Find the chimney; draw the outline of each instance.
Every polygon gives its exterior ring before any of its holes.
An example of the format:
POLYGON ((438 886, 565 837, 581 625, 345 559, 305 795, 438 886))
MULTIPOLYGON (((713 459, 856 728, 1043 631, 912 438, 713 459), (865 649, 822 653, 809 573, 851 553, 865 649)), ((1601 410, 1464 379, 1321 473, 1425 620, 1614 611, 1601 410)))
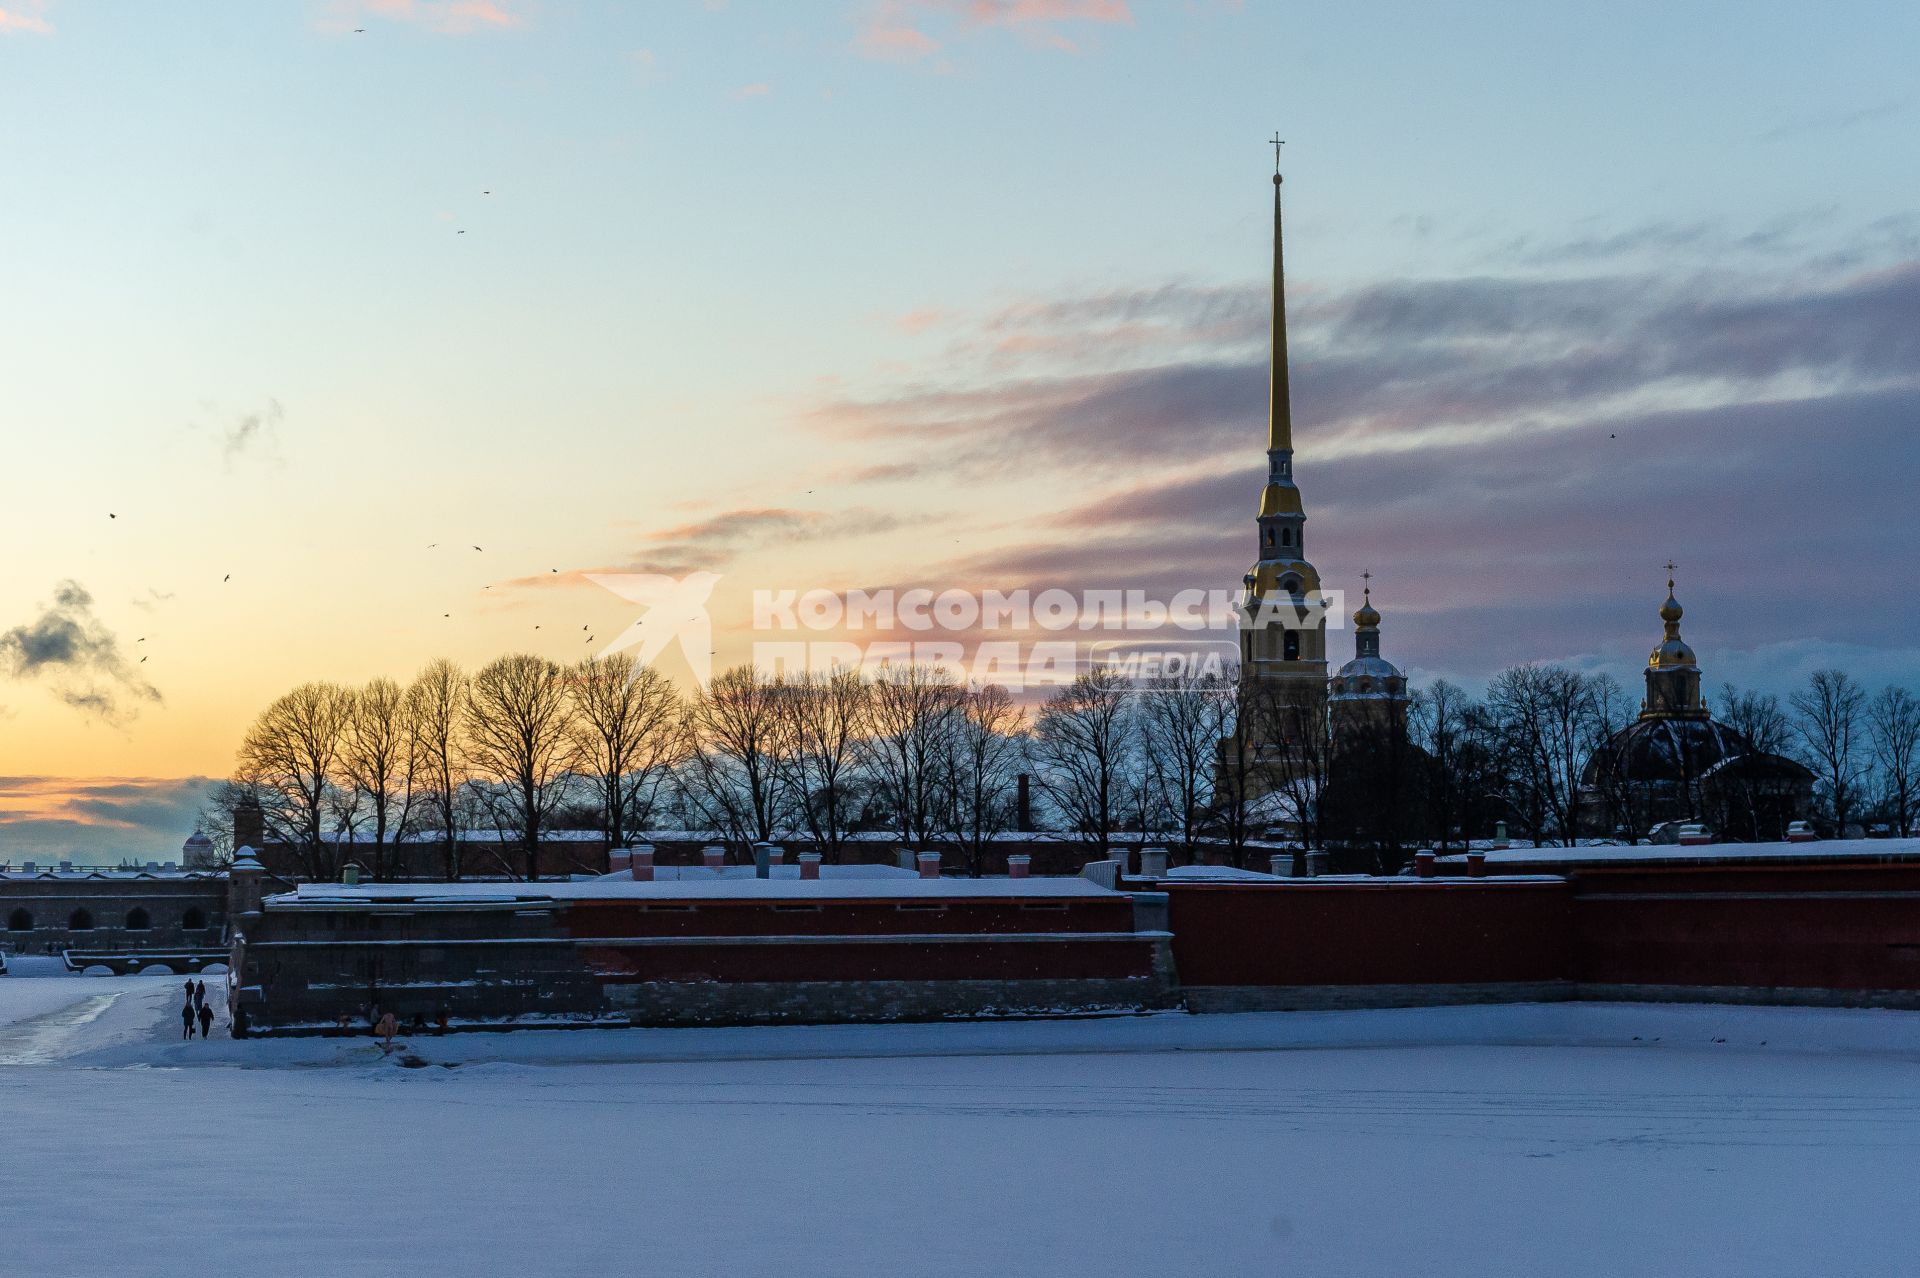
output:
POLYGON ((937 851, 922 851, 917 854, 917 865, 920 879, 938 879, 941 875, 941 857, 937 851))
POLYGON ((776 844, 768 846, 768 861, 770 866, 784 865, 786 853, 784 847, 776 844))
POLYGON ((1312 850, 1305 853, 1307 877, 1318 877, 1327 873, 1328 868, 1329 854, 1322 850, 1312 850))
POLYGON ((1140 851, 1140 876, 1144 878, 1158 879, 1167 876, 1169 850, 1163 847, 1147 847, 1140 851))
POLYGON ((234 848, 245 847, 257 850, 264 846, 264 815, 260 804, 252 795, 241 797, 232 812, 234 848))
POLYGON ((1269 860, 1270 873, 1276 877, 1289 878, 1294 876, 1294 856, 1290 853, 1279 853, 1270 855, 1269 860))
POLYGON ((1429 878, 1436 876, 1436 860, 1434 852, 1429 849, 1422 849, 1416 852, 1414 860, 1416 877, 1429 878))
POLYGON ((630 849, 630 861, 629 868, 632 879, 636 881, 651 882, 655 877, 655 847, 651 844, 635 844, 630 849))
POLYGON ((896 853, 896 864, 900 869, 912 870, 916 868, 915 853, 909 848, 899 848, 896 853))
POLYGON ((822 857, 818 852, 800 853, 798 857, 799 877, 803 880, 819 880, 822 857))
POLYGON ((1024 879, 1029 877, 1031 858, 1028 854, 1012 854, 1007 857, 1007 867, 1008 877, 1012 879, 1024 879))
POLYGON ((1486 873, 1486 852, 1477 850, 1469 850, 1466 854, 1466 871, 1469 877, 1484 877, 1486 873))
POLYGON ((702 852, 704 865, 711 869, 718 869, 724 866, 725 860, 725 847, 709 845, 703 848, 702 852))
POLYGON ((1029 832, 1033 830, 1031 811, 1031 790, 1029 774, 1022 773, 1017 776, 1016 810, 1015 829, 1022 832, 1029 832))

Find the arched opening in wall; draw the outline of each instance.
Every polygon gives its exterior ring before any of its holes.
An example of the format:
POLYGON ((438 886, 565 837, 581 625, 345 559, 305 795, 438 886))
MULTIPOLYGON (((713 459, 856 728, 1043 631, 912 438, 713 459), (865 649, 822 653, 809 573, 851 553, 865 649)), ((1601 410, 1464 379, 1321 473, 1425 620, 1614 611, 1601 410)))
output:
POLYGON ((1300 640, 1299 631, 1289 630, 1285 632, 1283 643, 1283 659, 1287 661, 1297 661, 1300 656, 1300 640))
POLYGON ((130 930, 148 930, 151 926, 150 916, 146 909, 139 907, 135 907, 127 912, 125 919, 125 927, 130 930))
POLYGON ((12 911, 9 916, 7 926, 8 930, 14 932, 22 932, 31 931, 33 927, 33 918, 30 912, 25 909, 21 908, 12 911))
POLYGON ((183 915, 181 923, 182 928, 188 930, 198 930, 206 927, 206 916, 198 907, 188 909, 183 915))
POLYGON ((1291 547, 1293 543, 1293 535, 1291 529, 1283 529, 1281 533, 1281 544, 1287 547, 1291 547))
POLYGON ((70 914, 68 922, 68 931, 83 931, 92 930, 94 926, 93 918, 90 912, 83 908, 75 910, 70 914))

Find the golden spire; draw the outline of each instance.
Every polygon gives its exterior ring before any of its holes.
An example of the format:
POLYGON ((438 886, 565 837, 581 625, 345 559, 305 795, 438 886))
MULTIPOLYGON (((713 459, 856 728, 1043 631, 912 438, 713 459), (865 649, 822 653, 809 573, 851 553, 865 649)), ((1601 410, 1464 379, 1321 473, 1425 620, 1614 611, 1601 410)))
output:
POLYGON ((1272 267, 1269 450, 1291 451, 1292 446, 1285 311, 1281 196, 1280 149, 1285 143, 1276 134, 1270 143, 1275 147, 1273 252, 1272 267))

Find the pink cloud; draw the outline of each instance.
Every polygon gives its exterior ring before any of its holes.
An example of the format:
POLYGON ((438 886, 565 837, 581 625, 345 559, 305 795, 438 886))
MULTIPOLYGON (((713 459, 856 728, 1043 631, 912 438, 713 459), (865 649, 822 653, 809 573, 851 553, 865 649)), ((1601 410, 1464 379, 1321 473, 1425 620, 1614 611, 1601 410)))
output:
POLYGON ((1035 46, 1077 54, 1080 46, 1057 29, 1061 24, 1083 23, 1132 26, 1134 19, 1126 0, 881 0, 864 15, 853 45, 862 56, 877 60, 917 62, 939 51, 948 40, 988 28, 1003 28, 1017 32, 1022 39, 1035 46))
POLYGON ((6 7, 0 7, 0 36, 21 33, 47 35, 53 34, 54 27, 43 17, 46 7, 45 0, 21 0, 6 7))
POLYGON ((368 20, 380 20, 416 26, 438 33, 456 35, 491 30, 503 30, 525 25, 525 17, 514 10, 513 0, 328 0, 316 25, 330 31, 349 30, 368 20))

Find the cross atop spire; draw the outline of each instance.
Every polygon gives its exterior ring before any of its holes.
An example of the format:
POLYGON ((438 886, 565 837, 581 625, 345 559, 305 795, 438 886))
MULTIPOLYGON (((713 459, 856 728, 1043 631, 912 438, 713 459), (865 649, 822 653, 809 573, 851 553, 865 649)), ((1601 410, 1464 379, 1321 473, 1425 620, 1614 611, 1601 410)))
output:
POLYGON ((1370 597, 1370 581, 1373 574, 1369 571, 1364 571, 1361 575, 1363 579, 1363 597, 1370 597))
POLYGON ((1668 575, 1668 583, 1670 594, 1675 586, 1675 578, 1676 564, 1670 559, 1665 565, 1668 575))
POLYGON ((1275 152, 1275 172, 1277 176, 1280 172, 1281 160, 1281 149, 1285 144, 1283 140, 1279 138, 1276 132, 1273 138, 1269 140, 1270 144, 1274 146, 1275 152))

